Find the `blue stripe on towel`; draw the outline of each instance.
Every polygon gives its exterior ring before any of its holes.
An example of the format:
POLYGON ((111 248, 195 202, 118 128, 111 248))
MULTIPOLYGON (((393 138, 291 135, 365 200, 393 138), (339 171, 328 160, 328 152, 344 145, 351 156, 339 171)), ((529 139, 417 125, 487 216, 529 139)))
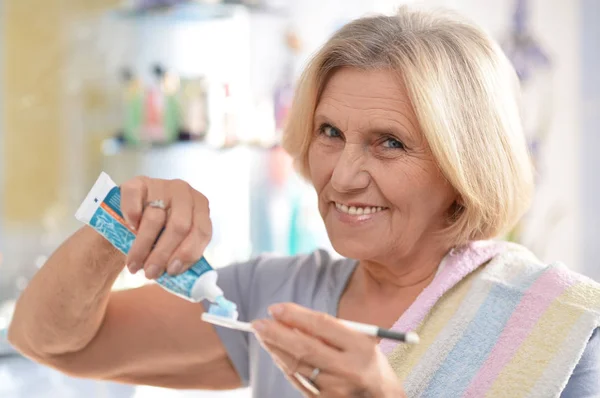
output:
POLYGON ((460 397, 485 361, 498 339, 507 322, 526 291, 544 271, 532 275, 515 286, 507 286, 497 285, 492 288, 487 297, 465 331, 463 337, 459 340, 435 373, 423 395, 425 397, 460 397), (469 368, 466 372, 464 364, 469 364, 469 368))

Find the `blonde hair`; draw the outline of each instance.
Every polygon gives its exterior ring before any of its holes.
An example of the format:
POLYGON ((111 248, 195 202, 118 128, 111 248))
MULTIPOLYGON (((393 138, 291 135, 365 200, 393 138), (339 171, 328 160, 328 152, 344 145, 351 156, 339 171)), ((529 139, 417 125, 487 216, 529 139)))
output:
POLYGON ((533 170, 519 114, 519 84, 515 71, 497 44, 481 29, 447 12, 418 10, 403 6, 392 16, 379 16, 357 19, 344 26, 316 53, 300 78, 282 144, 293 158, 300 173, 309 180, 308 151, 312 140, 314 112, 328 78, 340 68, 351 67, 364 70, 389 69, 397 72, 403 78, 423 133, 441 172, 457 192, 460 199, 445 231, 452 244, 459 245, 471 240, 490 239, 506 232, 515 225, 529 207, 533 190, 533 170))

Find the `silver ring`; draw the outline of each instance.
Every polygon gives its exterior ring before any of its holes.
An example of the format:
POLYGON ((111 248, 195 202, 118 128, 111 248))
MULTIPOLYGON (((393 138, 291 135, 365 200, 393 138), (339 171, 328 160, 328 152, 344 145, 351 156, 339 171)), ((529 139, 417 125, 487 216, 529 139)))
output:
POLYGON ((156 200, 153 200, 146 203, 146 206, 149 207, 156 208, 164 210, 167 208, 165 203, 164 200, 160 199, 156 200))
POLYGON ((320 395, 320 391, 316 385, 309 379, 304 376, 298 372, 294 372, 294 376, 302 386, 308 390, 308 391, 317 396, 320 395))
POLYGON ((316 367, 317 368, 314 368, 309 378, 310 382, 314 385, 316 385, 316 379, 321 371, 320 368, 316 367))

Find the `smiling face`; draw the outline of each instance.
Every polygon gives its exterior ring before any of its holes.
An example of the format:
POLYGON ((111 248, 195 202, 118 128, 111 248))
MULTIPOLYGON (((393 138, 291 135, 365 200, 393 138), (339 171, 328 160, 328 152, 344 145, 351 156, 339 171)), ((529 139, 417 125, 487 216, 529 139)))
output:
POLYGON ((384 70, 364 71, 345 67, 334 73, 328 81, 320 98, 314 117, 314 135, 308 153, 309 174, 319 198, 319 208, 333 246, 338 253, 354 259, 384 262, 411 255, 439 240, 435 233, 446 227, 450 209, 456 198, 455 191, 441 174, 421 132, 404 84, 392 71, 384 70))

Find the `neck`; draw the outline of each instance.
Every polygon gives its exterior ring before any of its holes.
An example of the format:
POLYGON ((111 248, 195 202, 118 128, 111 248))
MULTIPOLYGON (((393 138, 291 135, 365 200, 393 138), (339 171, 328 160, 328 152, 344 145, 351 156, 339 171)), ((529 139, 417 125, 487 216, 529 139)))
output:
POLYGON ((366 298, 387 298, 405 296, 413 292, 417 294, 433 280, 439 265, 450 248, 441 247, 436 250, 414 250, 413 254, 394 259, 388 262, 378 262, 366 260, 361 260, 355 276, 355 283, 356 293, 366 298))

